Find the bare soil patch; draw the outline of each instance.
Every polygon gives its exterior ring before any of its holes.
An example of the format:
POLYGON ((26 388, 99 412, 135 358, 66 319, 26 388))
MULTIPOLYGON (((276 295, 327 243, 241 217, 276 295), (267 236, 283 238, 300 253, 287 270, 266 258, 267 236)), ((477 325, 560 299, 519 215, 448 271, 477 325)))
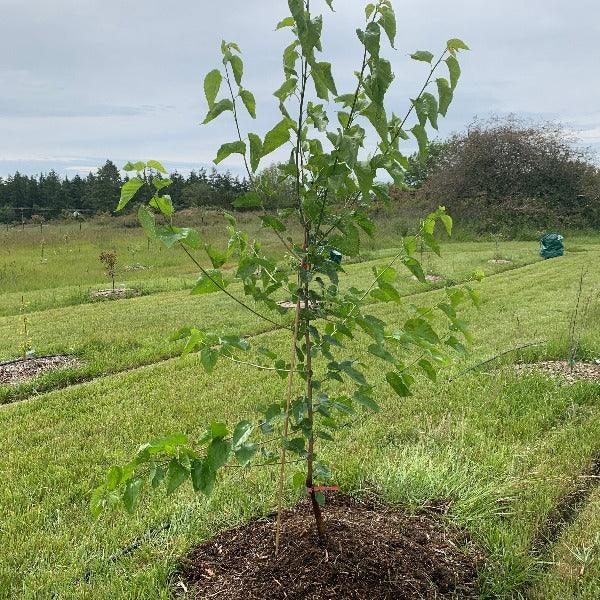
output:
POLYGON ((303 501, 284 515, 282 545, 278 556, 274 557, 275 516, 255 520, 241 527, 227 531, 195 548, 182 562, 177 587, 189 590, 194 598, 221 598, 229 600, 294 600, 315 599, 386 600, 459 598, 463 599, 478 598, 477 569, 483 561, 482 555, 464 532, 451 528, 440 514, 429 509, 412 515, 401 509, 383 505, 374 498, 358 500, 343 496, 329 500, 324 511, 329 537, 326 547, 319 546, 308 501, 303 501))
POLYGON ((489 262, 493 264, 500 264, 505 265, 514 263, 513 262, 513 261, 508 259, 491 259, 489 262))
POLYGON ((139 290, 128 288, 119 287, 114 289, 110 288, 95 291, 90 294, 91 299, 95 300, 118 299, 135 297, 140 295, 141 293, 139 290))
POLYGON ((21 359, 2 363, 0 363, 0 383, 5 384, 15 384, 24 382, 35 378, 44 373, 55 370, 67 368, 77 367, 81 365, 81 361, 74 356, 62 355, 54 355, 56 356, 39 357, 35 357, 24 360, 21 359))
POLYGON ((562 379, 570 383, 574 383, 580 380, 588 380, 600 382, 600 364, 587 362, 577 362, 571 366, 568 361, 544 361, 536 363, 524 363, 516 364, 515 367, 518 371, 532 372, 530 371, 540 370, 547 373, 552 376, 562 379))
MULTIPOLYGON (((439 283, 444 281, 444 277, 439 275, 427 274, 429 275, 425 275, 425 281, 429 283, 439 283)), ((412 279, 416 281, 419 279, 416 276, 412 276, 412 279)))

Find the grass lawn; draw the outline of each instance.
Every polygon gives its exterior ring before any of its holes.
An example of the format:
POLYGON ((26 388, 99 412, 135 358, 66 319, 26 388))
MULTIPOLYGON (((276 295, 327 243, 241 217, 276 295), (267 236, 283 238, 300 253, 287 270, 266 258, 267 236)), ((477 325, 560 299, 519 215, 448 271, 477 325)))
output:
MULTIPOLYGON (((178 430, 197 436, 211 419, 234 421, 260 403, 283 397, 285 382, 228 362, 219 364, 208 378, 193 355, 106 376, 0 407, 0 435, 4 445, 0 471, 5 484, 0 489, 0 598, 169 598, 171 573, 185 550, 217 531, 273 509, 275 473, 272 468, 253 470, 246 475, 230 469, 209 502, 187 488, 166 499, 162 492, 144 500, 133 517, 120 512, 94 520, 88 512, 89 493, 112 463, 125 461, 142 442, 178 430), (140 540, 137 550, 122 556, 119 551, 140 540)), ((378 391, 384 414, 371 416, 324 451, 333 465, 338 485, 348 491, 375 485, 386 499, 416 507, 434 498, 451 501, 449 519, 466 528, 482 546, 490 560, 480 574, 485 597, 594 598, 600 588, 600 545, 595 534, 599 517, 597 492, 555 545, 536 556, 529 551, 546 518, 600 448, 600 384, 588 382, 565 385, 540 373, 516 374, 509 365, 518 355, 509 355, 502 360, 437 386, 420 379, 412 397, 400 401, 382 385, 378 391)), ((95 366, 89 375, 132 367, 171 355, 176 349, 163 339, 178 325, 210 323, 211 328, 258 334, 283 353, 288 345, 284 332, 272 331, 235 309, 219 294, 194 298, 184 291, 166 291, 131 300, 69 306, 30 313, 34 342, 40 353, 71 350, 95 366)), ((585 242, 573 253, 556 260, 537 262, 535 243, 505 245, 518 267, 488 278, 480 285, 483 307, 466 311, 476 338, 472 354, 451 368, 450 376, 483 359, 526 342, 548 339, 549 344, 525 351, 528 358, 565 356, 566 334, 582 267, 588 269, 586 292, 600 281, 600 245, 585 242)), ((483 265, 490 273, 504 267, 488 263, 495 251, 494 244, 447 244, 444 274, 457 281, 483 265)), ((600 307, 595 303, 588 315, 581 341, 583 357, 600 358, 600 307)), ((18 315, 0 318, 0 356, 8 358, 18 338, 18 315)), ((384 258, 349 266, 351 282, 364 282, 372 264, 385 264, 384 258)), ((424 303, 444 292, 424 288, 406 276, 406 294, 420 292, 424 303)), ((373 305, 371 312, 393 321, 403 317, 397 304, 373 305)), ((363 359, 375 382, 380 365, 366 355, 363 359)), ((432 262, 431 271, 443 268, 432 262)))

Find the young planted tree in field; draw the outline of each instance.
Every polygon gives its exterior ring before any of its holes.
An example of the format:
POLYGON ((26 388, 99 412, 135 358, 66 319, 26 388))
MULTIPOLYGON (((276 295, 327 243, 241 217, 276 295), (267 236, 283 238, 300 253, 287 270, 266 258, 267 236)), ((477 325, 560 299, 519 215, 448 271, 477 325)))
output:
POLYGON ((112 285, 112 291, 115 292, 115 282, 116 272, 117 256, 116 252, 110 251, 102 251, 99 257, 100 262, 102 263, 105 269, 107 276, 111 279, 112 285))
POLYGON ((364 348, 383 365, 386 382, 400 398, 410 395, 416 370, 435 381, 438 369, 449 361, 449 352, 465 350, 460 336, 468 338, 466 326, 457 313, 458 305, 469 296, 477 303, 477 292, 468 286, 449 288, 445 297, 432 306, 418 307, 404 301, 397 287, 397 264, 424 282, 425 274, 416 256, 420 241, 437 254, 440 250, 434 229, 440 223, 450 235, 453 223, 442 207, 424 218, 417 236, 402 238, 398 254, 384 267, 374 270, 373 282, 361 289, 342 286, 343 269, 338 255, 354 256, 359 253, 361 234, 374 235, 375 226, 368 213, 375 198, 389 204, 388 186, 376 178, 383 172, 402 186, 407 160, 400 146, 414 136, 423 155, 427 152, 427 127, 437 128, 438 115, 446 115, 460 72, 456 53, 468 47, 458 39, 449 40, 437 60, 429 51, 416 51, 411 57, 428 65, 424 83, 401 116, 387 110, 383 100, 394 78, 391 63, 382 56, 385 39, 394 47, 397 24, 390 0, 381 0, 366 6, 366 24, 356 32, 362 48, 353 90, 338 90, 331 64, 321 59, 322 17, 313 15, 309 0, 288 0, 290 14, 278 24, 291 38, 283 53, 283 84, 274 92, 282 118, 263 136, 242 133, 243 112, 255 118, 257 102, 245 85, 241 50, 236 43, 222 42, 222 68, 210 71, 203 82, 209 110, 203 123, 228 114, 233 120, 238 138, 223 144, 216 153, 215 164, 234 154, 241 155, 252 189, 237 201, 237 206, 260 210, 261 223, 278 237, 287 255, 280 265, 263 254, 260 244, 238 228, 235 217, 227 214, 229 239, 224 250, 204 243, 196 230, 175 226, 172 200, 162 192, 170 185, 164 167, 156 161, 129 163, 124 168, 133 175, 123 187, 119 209, 123 209, 147 183, 155 190, 149 203, 139 208, 139 220, 149 236, 186 253, 201 273, 192 294, 225 293, 243 309, 289 333, 289 354, 283 357, 271 348, 254 348, 242 334, 226 336, 194 325, 176 333, 185 344, 183 353, 199 352, 204 369, 210 373, 221 360, 269 371, 287 381, 283 394, 254 419, 231 424, 212 422, 195 439, 178 433, 143 445, 128 465, 111 467, 105 483, 93 493, 92 506, 94 513, 122 501, 131 512, 142 490, 165 482, 169 494, 190 479, 194 490, 210 495, 222 469, 227 466, 275 465, 278 470, 277 502, 280 509, 287 478, 287 466, 294 466, 293 484, 304 488, 310 497, 319 538, 325 543, 327 534, 321 510, 332 475, 320 448, 367 412, 379 412, 379 402, 359 357, 352 354, 357 338, 367 338, 364 348), (290 158, 278 166, 278 176, 293 192, 293 207, 274 214, 261 210, 268 202, 267 191, 255 174, 262 161, 283 146, 290 158), (387 323, 368 311, 373 302, 395 303, 404 310, 401 323, 387 323), (276 300, 284 296, 292 299, 295 307, 292 320, 276 300), (228 261, 238 264, 232 278, 220 269, 228 261), (304 231, 300 239, 294 239, 288 229, 292 223, 304 231), (448 69, 450 77, 434 76, 442 66, 448 69), (212 266, 204 267, 203 250, 212 266))

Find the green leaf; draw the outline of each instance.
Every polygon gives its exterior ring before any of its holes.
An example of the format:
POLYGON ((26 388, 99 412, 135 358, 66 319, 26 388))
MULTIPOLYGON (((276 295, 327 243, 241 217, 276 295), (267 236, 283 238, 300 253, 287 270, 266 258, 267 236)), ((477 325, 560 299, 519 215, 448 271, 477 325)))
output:
POLYGON ((286 118, 281 121, 271 130, 266 135, 263 143, 262 154, 263 157, 269 154, 290 140, 290 129, 293 124, 289 118, 286 118))
POLYGON ((427 376, 431 381, 436 382, 437 380, 437 372, 431 363, 426 359, 421 359, 418 364, 427 376))
POLYGON ((232 54, 229 58, 229 62, 231 65, 236 83, 240 86, 243 74, 243 63, 241 57, 232 54))
POLYGON ((278 219, 270 215, 264 215, 260 217, 263 224, 263 226, 271 228, 278 232, 283 232, 286 230, 286 226, 278 219))
POLYGON ((423 157, 427 156, 428 150, 428 142, 427 133, 425 129, 422 125, 416 125, 410 130, 417 140, 419 147, 419 154, 423 157))
POLYGON ((189 475, 187 468, 182 465, 175 457, 169 462, 167 477, 167 494, 171 494, 186 480, 189 475))
POLYGON ((245 155, 246 149, 246 144, 242 141, 235 141, 237 142, 226 143, 222 145, 218 151, 217 156, 213 162, 216 164, 218 164, 223 160, 232 154, 236 154, 234 153, 245 155))
POLYGON ((255 444, 242 444, 239 448, 235 450, 235 457, 238 463, 243 467, 247 466, 258 451, 258 446, 255 444))
POLYGON ((255 191, 251 191, 235 199, 232 204, 236 208, 254 208, 262 206, 262 201, 259 195, 255 191))
POLYGON ((427 63, 431 63, 434 57, 434 56, 431 52, 422 50, 419 50, 410 55, 410 56, 413 60, 427 62, 427 63))
POLYGON ((229 434, 226 424, 221 422, 211 422, 209 431, 212 439, 221 439, 226 437, 229 434))
POLYGON ((138 219, 143 229, 148 237, 152 239, 156 237, 155 225, 156 226, 154 214, 145 206, 141 205, 138 210, 138 219))
POLYGON ((149 202, 149 205, 153 208, 155 208, 160 211, 163 215, 167 217, 171 217, 174 213, 174 209, 173 204, 171 199, 169 195, 158 196, 154 195, 149 202))
POLYGON ((116 210, 119 211, 123 209, 132 199, 143 185, 143 181, 139 177, 135 177, 124 183, 121 189, 120 201, 119 202, 116 210))
POLYGON ((395 14, 393 9, 389 6, 382 6, 380 10, 381 16, 378 22, 384 30, 388 37, 392 48, 394 48, 396 34, 397 32, 397 26, 395 14))
POLYGON ((406 321, 404 325, 404 331, 411 336, 420 338, 432 344, 439 344, 440 341, 438 336, 429 323, 425 319, 419 318, 414 318, 406 321))
POLYGON ((449 72, 451 88, 453 90, 455 89, 461 74, 461 69, 457 59, 453 56, 449 56, 445 61, 447 65, 449 72))
POLYGON ((214 104, 221 85, 222 79, 221 73, 218 69, 214 69, 207 74, 204 80, 204 89, 205 95, 209 108, 212 108, 214 104))
POLYGON ((146 166, 146 163, 142 161, 139 161, 135 163, 131 163, 129 160, 124 166, 123 169, 124 171, 129 172, 135 171, 139 172, 143 171, 146 166))
POLYGON ((235 428, 232 435, 232 448, 235 450, 247 441, 251 434, 254 428, 251 422, 246 420, 243 420, 238 423, 235 428))
POLYGON ((410 390, 403 377, 394 371, 390 372, 386 373, 386 379, 389 384, 399 397, 407 397, 411 395, 410 390))
POLYGON ((454 38, 447 41, 447 47, 449 52, 454 56, 458 50, 470 50, 470 48, 461 40, 457 38, 454 38))
MULTIPOLYGON (((337 95, 337 90, 331 69, 331 64, 327 62, 319 62, 312 65, 311 73, 312 72, 313 79, 318 78, 320 84, 324 86, 329 91, 335 95, 337 95)), ((328 99, 326 95, 324 99, 328 99)))
POLYGON ((133 513, 138 500, 140 491, 142 486, 142 480, 137 478, 127 482, 123 495, 123 503, 126 509, 129 513, 133 513))
POLYGON ((453 221, 451 216, 447 214, 443 213, 439 215, 439 217, 442 222, 444 226, 448 236, 452 236, 453 221))
POLYGON ((263 150, 263 146, 261 138, 257 134, 253 133, 249 133, 248 135, 250 150, 250 163, 252 172, 255 172, 259 165, 262 156, 263 150))
POLYGON ((293 27, 295 23, 294 19, 292 16, 288 16, 280 21, 277 25, 276 30, 277 30, 288 27, 293 27))
POLYGON ((441 256, 441 250, 440 246, 438 242, 433 235, 423 231, 421 234, 423 241, 437 256, 441 256))
POLYGON ((217 362, 219 353, 212 348, 204 347, 201 351, 200 355, 202 365, 206 373, 211 374, 217 362))
POLYGON ((205 245, 205 250, 211 261, 213 268, 217 269, 222 266, 226 262, 229 257, 229 253, 226 251, 221 251, 209 244, 205 245))
POLYGON ((369 396, 367 394, 360 391, 356 391, 353 396, 353 398, 356 402, 360 404, 366 408, 375 412, 380 412, 380 408, 378 404, 369 396))
POLYGON ((424 92, 421 97, 424 103, 427 112, 427 116, 429 119, 432 127, 437 130, 438 128, 437 120, 438 112, 438 104, 437 100, 433 95, 428 92, 424 92))
POLYGON ((407 256, 402 259, 403 263, 420 282, 425 283, 426 281, 424 272, 421 265, 417 259, 407 256))
POLYGON ((436 81, 438 89, 439 101, 439 113, 446 117, 449 106, 452 101, 453 97, 453 93, 449 83, 445 78, 437 78, 436 81))
POLYGON ((216 270, 210 270, 200 276, 191 292, 194 295, 199 295, 216 292, 225 288, 228 284, 223 277, 220 271, 216 270))
POLYGON ((244 105, 246 108, 250 116, 254 119, 256 118, 256 103, 254 95, 248 90, 242 89, 239 93, 244 105))
POLYGON ((203 122, 203 124, 206 124, 213 120, 217 117, 222 113, 226 111, 233 111, 233 104, 231 100, 227 99, 223 99, 218 102, 211 107, 208 113, 203 122))
POLYGON ((151 168, 161 173, 166 174, 167 174, 167 170, 165 168, 162 164, 162 163, 156 160, 149 160, 147 163, 147 167, 151 168))
POLYGON ((206 459, 207 462, 215 473, 228 462, 231 451, 231 442, 220 438, 213 440, 209 446, 206 459))
POLYGON ((193 487, 195 491, 204 493, 206 496, 210 496, 214 488, 216 478, 216 474, 214 470, 212 470, 207 460, 199 461, 201 460, 194 460, 192 464, 191 475, 193 487))
POLYGON ((293 93, 296 88, 297 84, 297 78, 292 77, 285 80, 278 90, 275 91, 273 95, 279 99, 282 104, 286 99, 293 93))

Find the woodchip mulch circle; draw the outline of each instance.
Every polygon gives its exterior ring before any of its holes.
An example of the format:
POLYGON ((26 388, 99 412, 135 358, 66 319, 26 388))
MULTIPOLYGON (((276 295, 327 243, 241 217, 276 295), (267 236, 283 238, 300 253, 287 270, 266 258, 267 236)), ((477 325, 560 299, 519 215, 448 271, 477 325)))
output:
POLYGON ((553 377, 555 377, 570 383, 574 383, 581 380, 600 382, 600 363, 582 362, 576 362, 572 365, 567 361, 544 361, 536 363, 520 363, 515 365, 515 369, 520 372, 530 372, 541 371, 546 373, 553 377))
POLYGON ((400 508, 387 506, 372 498, 358 500, 343 495, 329 501, 324 509, 328 536, 327 547, 319 547, 308 500, 285 512, 283 523, 282 545, 278 556, 274 556, 273 545, 275 526, 274 517, 253 520, 248 524, 222 533, 195 548, 181 562, 176 588, 187 590, 194 599, 219 598, 230 600, 292 600, 313 599, 388 600, 461 598, 465 599, 478 598, 477 569, 483 562, 482 554, 462 531, 450 527, 441 515, 426 509, 413 515, 400 508))
POLYGON ((0 384, 18 384, 35 378, 44 373, 51 371, 60 369, 77 367, 81 365, 81 361, 77 357, 66 355, 54 355, 56 356, 36 357, 28 358, 25 360, 19 359, 2 363, 0 363, 0 384))

